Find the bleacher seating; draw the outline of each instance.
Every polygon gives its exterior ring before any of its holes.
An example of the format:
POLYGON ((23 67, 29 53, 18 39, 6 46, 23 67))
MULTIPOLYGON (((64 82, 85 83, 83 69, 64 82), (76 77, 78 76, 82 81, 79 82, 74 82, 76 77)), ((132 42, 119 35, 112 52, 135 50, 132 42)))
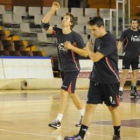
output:
POLYGON ((78 16, 77 23, 79 25, 85 25, 83 26, 87 25, 88 22, 90 18, 88 17, 82 16, 78 16))
POLYGON ((2 15, 6 13, 4 5, 0 5, 0 15, 2 18, 2 15))
POLYGON ((66 7, 61 7, 56 13, 57 16, 62 17, 66 14, 64 13, 68 13, 69 11, 70 10, 66 7))
POLYGON ((0 40, 0 51, 3 51, 4 50, 2 42, 0 40))
POLYGON ((0 49, 0 56, 10 56, 9 51, 3 50, 1 51, 0 49))
POLYGON ((41 15, 41 7, 28 7, 28 15, 30 16, 41 15))
POLYGON ((93 17, 99 15, 97 13, 97 9, 95 8, 85 8, 84 15, 86 17, 93 17))
POLYGON ((21 23, 20 25, 21 37, 24 38, 25 37, 28 41, 29 37, 30 39, 34 39, 37 35, 37 33, 33 32, 31 32, 30 24, 28 23, 21 23))
POLYGON ((56 24, 60 24, 61 22, 61 17, 57 16, 53 16, 50 21, 49 24, 50 22, 51 26, 55 26, 56 24))
POLYGON ((49 13, 49 9, 50 11, 51 7, 42 7, 42 15, 45 15, 48 11, 49 13))
MULTIPOLYGON (((0 30, 0 41, 1 39, 0 47, 0 51, 3 51, 0 55, 13 56, 53 56, 57 57, 57 50, 55 42, 56 42, 56 39, 53 39, 50 35, 50 37, 47 36, 47 32, 43 29, 40 26, 41 20, 45 14, 49 11, 51 7, 27 7, 29 8, 22 6, 13 6, 13 12, 7 14, 3 6, 2 5, 3 9, 0 14, 2 14, 3 19, 2 20, 4 26, 5 24, 5 28, 3 25, 3 30, 0 30), (5 40, 8 40, 9 42, 13 42, 13 47, 4 45, 3 44, 5 40), (32 17, 31 19, 30 21, 30 17, 32 17)), ((61 28, 61 23, 62 17, 66 14, 64 13, 70 12, 76 17, 78 17, 77 22, 77 24, 73 30, 80 33, 83 38, 85 43, 86 43, 88 39, 88 35, 86 31, 86 25, 89 19, 91 13, 91 8, 89 8, 90 10, 89 11, 85 9, 81 8, 72 8, 70 9, 66 7, 61 7, 61 9, 57 11, 50 21, 51 26, 56 26, 61 28)), ((93 12, 94 14, 94 9, 93 12)))
MULTIPOLYGON (((33 27, 35 32, 43 32, 42 29, 42 27, 40 26, 42 18, 43 18, 43 15, 35 15, 34 18, 34 26, 33 27)), ((31 28, 32 28, 32 27, 31 26, 31 28)))
POLYGON ((4 30, 0 30, 0 40, 6 40, 6 34, 4 30))
POLYGON ((20 52, 21 51, 9 51, 9 55, 12 56, 22 56, 20 52))
POLYGON ((83 8, 71 8, 71 14, 72 14, 76 17, 83 16, 84 15, 83 12, 83 8))
POLYGON ((14 43, 12 41, 8 40, 4 40, 0 41, 2 42, 4 50, 11 51, 15 51, 14 43))
MULTIPOLYGON (((55 38, 49 33, 40 27, 41 21, 45 14, 49 11, 51 7, 33 7, 17 6, 13 6, 13 11, 9 12, 6 11, 4 6, 0 4, 0 56, 20 56, 18 57, 25 56, 31 57, 36 56, 48 56, 52 57, 53 70, 56 77, 61 76, 61 74, 57 67, 58 65, 57 55, 56 38, 55 38)), ((97 8, 75 8, 61 7, 50 20, 50 24, 59 28, 61 28, 61 22, 62 18, 65 14, 66 13, 71 12, 76 18, 77 16, 77 25, 72 29, 80 34, 81 34, 85 44, 90 38, 94 42, 95 38, 92 36, 87 24, 90 18, 99 15, 104 18, 110 18, 110 9, 100 8, 97 11, 97 8)), ((115 30, 116 32, 116 28, 114 28, 116 24, 116 18, 114 15, 112 19, 113 34, 115 30)), ((119 30, 122 26, 121 22, 122 23, 121 19, 122 15, 121 8, 119 11, 119 30)), ((110 31, 110 21, 108 20, 105 24, 106 29, 110 31)))
POLYGON ((22 40, 15 40, 17 41, 13 41, 15 48, 15 50, 20 51, 25 51, 25 47, 22 40))
POLYGON ((74 31, 79 33, 82 34, 86 34, 85 31, 85 27, 82 25, 75 25, 73 29, 74 31))
POLYGON ((27 17, 25 16, 27 16, 26 7, 24 6, 13 6, 13 14, 23 16, 27 17))
MULTIPOLYGON (((0 45, 0 49, 1 51, 5 51, 6 47, 2 44, 3 40, 9 40, 13 42, 15 51, 22 51, 21 55, 33 56, 34 55, 39 55, 38 51, 42 50, 42 46, 43 48, 43 56, 45 55, 50 56, 55 55, 56 57, 56 52, 57 50, 55 46, 55 39, 52 39, 52 37, 47 37, 47 33, 48 34, 45 30, 40 27, 41 20, 45 14, 49 11, 51 7, 31 7, 17 6, 13 6, 13 11, 7 13, 3 5, 1 5, 0 8, 0 14, 2 18, 2 25, 4 25, 0 27, 4 30, 0 30, 0 38, 1 42, 0 45), (33 16, 32 20, 30 20, 29 16, 33 16), (35 52, 31 54, 30 51, 35 51, 35 52), (54 54, 51 52, 55 52, 54 54)), ((76 17, 77 17, 77 26, 76 24, 73 30, 79 33, 80 33, 83 38, 85 43, 87 42, 91 35, 90 31, 89 31, 87 23, 91 17, 99 15, 108 18, 109 14, 107 16, 107 12, 104 11, 105 9, 100 8, 98 14, 98 10, 95 8, 72 8, 70 9, 66 7, 61 7, 55 14, 52 18, 50 22, 51 26, 56 26, 61 28, 61 20, 65 13, 70 12, 76 17)), ((7 51, 2 53, 8 55, 7 51)), ((9 55, 14 55, 14 53, 9 53, 9 55)), ((109 24, 105 23, 107 24, 107 28, 109 28, 109 24)), ((113 27, 115 23, 115 21, 114 20, 113 23, 113 27)), ((108 11, 111 9, 106 9, 106 11, 108 11)), ((95 38, 92 37, 94 41, 95 38)))

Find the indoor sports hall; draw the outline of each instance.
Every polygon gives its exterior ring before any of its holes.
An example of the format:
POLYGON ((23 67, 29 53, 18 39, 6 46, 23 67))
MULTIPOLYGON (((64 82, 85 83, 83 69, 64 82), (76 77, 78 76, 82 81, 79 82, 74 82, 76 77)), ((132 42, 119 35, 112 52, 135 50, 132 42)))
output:
MULTIPOLYGON (((68 96, 67 105, 60 128, 56 129, 48 126, 48 124, 54 120, 58 113, 61 98, 60 96, 60 92, 62 84, 62 74, 58 67, 59 63, 58 45, 56 36, 42 28, 41 23, 42 19, 50 10, 54 0, 5 0, 7 1, 0 0, 0 140, 64 140, 64 136, 73 136, 79 132, 80 128, 75 126, 80 119, 79 112, 74 105, 71 99, 68 96)), ((136 0, 56 0, 61 6, 59 10, 55 12, 49 23, 53 28, 62 28, 61 22, 65 13, 70 13, 76 17, 76 24, 72 30, 80 34, 83 39, 85 46, 89 39, 91 38, 94 44, 95 39, 88 27, 88 21, 95 16, 99 16, 103 18, 105 29, 113 34, 116 40, 117 45, 123 31, 130 28, 131 20, 137 18, 140 25, 140 1, 136 0)), ((123 91, 123 96, 119 99, 120 103, 121 129, 121 140, 140 140, 140 98, 136 96, 133 98, 130 97, 131 87, 131 80, 133 73, 131 68, 128 73, 123 91)), ((92 121, 85 136, 84 140, 112 140, 113 134, 112 118, 105 104, 103 103, 98 105, 94 113, 92 121)), ((90 82, 89 77, 94 65, 92 60, 87 57, 80 57, 79 61, 80 65, 80 71, 77 79, 76 88, 76 92, 79 96, 84 106, 86 106, 89 83, 90 82)), ((118 53, 118 62, 119 76, 121 77, 123 73, 123 57, 124 45, 118 53)), ((140 95, 140 72, 138 72, 137 83, 137 91, 140 95)), ((138 37, 138 41, 140 41, 140 34, 138 37)))

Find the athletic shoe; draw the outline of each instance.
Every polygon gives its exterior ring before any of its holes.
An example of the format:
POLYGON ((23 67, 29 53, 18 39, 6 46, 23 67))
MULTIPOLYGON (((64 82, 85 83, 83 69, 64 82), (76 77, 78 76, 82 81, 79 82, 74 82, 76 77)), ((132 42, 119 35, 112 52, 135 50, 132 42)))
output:
POLYGON ((123 91, 119 91, 119 99, 121 99, 123 95, 123 91))
POLYGON ((78 127, 81 127, 83 116, 81 116, 79 122, 74 126, 78 127))
POLYGON ((82 140, 81 136, 77 135, 72 137, 65 136, 67 137, 64 137, 64 140, 82 140))
POLYGON ((131 98, 140 98, 140 94, 138 94, 137 90, 131 90, 130 97, 131 98))
POLYGON ((112 140, 121 140, 119 137, 114 135, 112 140))
POLYGON ((57 129, 61 127, 61 122, 58 120, 56 120, 54 121, 47 126, 49 126, 54 128, 57 129))

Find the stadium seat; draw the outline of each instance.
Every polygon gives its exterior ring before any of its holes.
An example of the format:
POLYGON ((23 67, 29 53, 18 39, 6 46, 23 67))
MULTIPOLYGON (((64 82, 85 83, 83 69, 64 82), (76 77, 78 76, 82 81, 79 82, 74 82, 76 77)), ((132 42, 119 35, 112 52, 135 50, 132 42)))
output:
POLYGON ((29 23, 22 23, 20 24, 21 36, 26 38, 28 41, 29 38, 34 39, 37 37, 37 33, 33 32, 32 33, 29 25, 29 23))
POLYGON ((26 7, 24 6, 13 6, 13 14, 23 16, 27 17, 25 16, 27 16, 26 7))
POLYGON ((21 55, 24 56, 33 56, 33 55, 32 51, 20 51, 21 55))
POLYGON ((55 43, 50 41, 47 36, 46 33, 37 33, 37 36, 38 46, 45 47, 52 45, 55 45, 55 43))
POLYGON ((0 40, 0 51, 4 50, 2 42, 0 40))
POLYGON ((89 17, 79 16, 77 20, 77 24, 80 25, 87 25, 87 24, 90 19, 89 17))
POLYGON ((9 55, 12 56, 21 56, 21 55, 20 51, 9 51, 9 55))
MULTIPOLYGON (((36 33, 37 32, 44 32, 42 31, 41 22, 42 18, 43 20, 43 15, 35 15, 34 18, 34 23, 33 27, 36 33)), ((32 27, 31 26, 31 28, 32 28, 32 27)))
POLYGON ((69 9, 66 7, 62 7, 57 11, 56 15, 60 17, 62 17, 67 13, 69 12, 69 9))
POLYGON ((74 31, 80 34, 82 33, 85 34, 85 30, 83 25, 75 25, 73 29, 74 31))
POLYGON ((47 11, 48 13, 51 8, 52 7, 50 7, 42 7, 42 14, 45 15, 46 15, 47 11))
POLYGON ((6 34, 4 30, 0 30, 0 40, 6 40, 7 36, 6 38, 6 34))
POLYGON ((76 17, 83 16, 83 8, 71 8, 71 14, 75 16, 76 17))
POLYGON ((84 16, 88 17, 92 17, 97 16, 97 9, 95 8, 85 8, 84 16))
POLYGON ((54 27, 56 24, 60 24, 61 22, 61 17, 57 16, 53 16, 50 21, 50 23, 49 21, 50 25, 54 27))
POLYGON ((0 49, 0 56, 10 56, 9 51, 5 50, 1 51, 0 49))
POLYGON ((43 56, 42 52, 40 51, 32 51, 34 57, 35 56, 43 56))
POLYGON ((5 6, 4 5, 0 5, 0 18, 2 18, 2 15, 6 13, 5 8, 5 6))
POLYGON ((2 42, 4 50, 11 51, 15 51, 15 49, 13 41, 9 40, 4 40, 0 41, 2 42))
POLYGON ((12 41, 14 42, 15 50, 20 51, 25 51, 25 47, 22 40, 18 40, 16 41, 12 41))

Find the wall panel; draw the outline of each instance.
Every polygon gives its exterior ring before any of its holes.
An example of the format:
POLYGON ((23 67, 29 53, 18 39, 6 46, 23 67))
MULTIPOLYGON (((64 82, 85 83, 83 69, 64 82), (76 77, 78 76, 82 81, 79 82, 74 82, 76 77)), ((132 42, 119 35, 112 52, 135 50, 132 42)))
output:
POLYGON ((42 6, 40 7, 45 6, 51 6, 53 1, 55 0, 0 0, 0 5, 5 5, 5 7, 8 11, 8 9, 12 9, 12 8, 14 5, 19 6, 27 6, 25 7, 34 6, 42 6))
MULTIPOLYGON (((95 8, 99 8, 97 9, 102 8, 116 8, 116 0, 88 0, 88 3, 90 7, 95 8)), ((140 0, 132 0, 134 1, 131 0, 131 18, 134 18, 135 17, 139 19, 140 21, 140 7, 137 6, 140 6, 140 0)), ((128 11, 128 4, 127 6, 128 0, 126 0, 126 11, 128 11)))

